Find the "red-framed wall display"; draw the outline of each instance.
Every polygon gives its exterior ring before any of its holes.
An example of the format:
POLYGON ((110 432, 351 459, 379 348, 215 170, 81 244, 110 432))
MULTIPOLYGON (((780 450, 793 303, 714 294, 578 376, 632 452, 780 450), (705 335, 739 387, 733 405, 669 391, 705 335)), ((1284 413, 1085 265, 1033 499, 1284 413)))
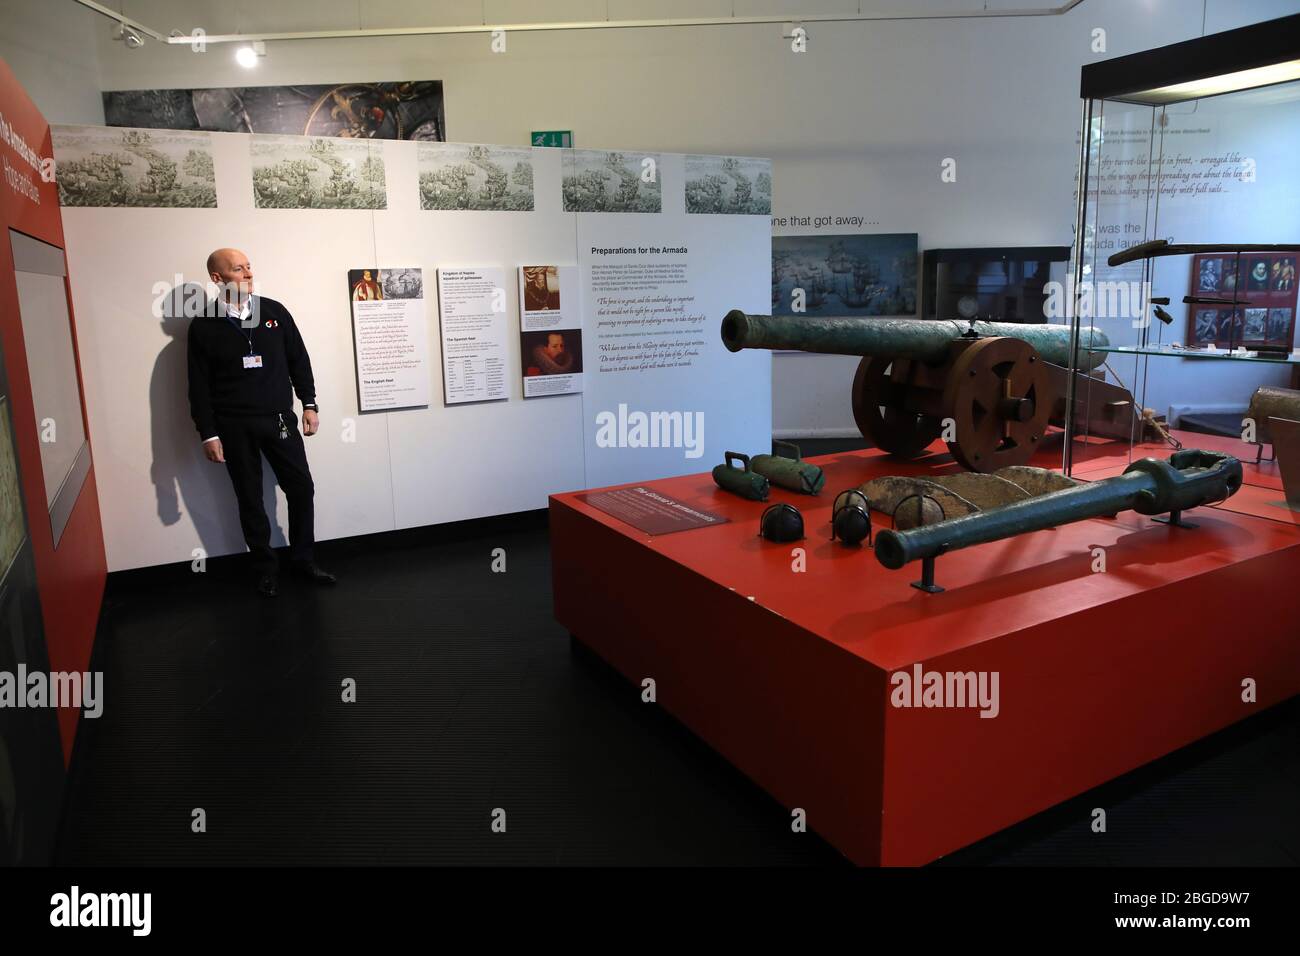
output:
MULTIPOLYGON (((86 429, 75 318, 69 298, 64 239, 57 186, 52 175, 53 152, 49 125, 7 65, 0 59, 0 115, 3 119, 0 152, 6 165, 5 187, 0 188, 0 352, 3 357, 10 420, 49 669, 59 673, 87 672, 106 578, 106 563, 90 436, 76 461, 74 497, 58 496, 57 522, 48 502, 45 474, 49 461, 44 454, 35 396, 52 374, 77 376, 66 423, 86 429), (62 323, 61 339, 71 358, 54 371, 40 364, 31 367, 24 323, 22 291, 33 274, 43 290, 55 295, 60 307, 27 317, 37 323, 62 323), (46 264, 35 263, 29 252, 46 264)), ((67 706, 56 708, 65 768, 70 759, 81 707, 67 706)), ((34 300, 40 307, 53 302, 48 296, 34 300)))

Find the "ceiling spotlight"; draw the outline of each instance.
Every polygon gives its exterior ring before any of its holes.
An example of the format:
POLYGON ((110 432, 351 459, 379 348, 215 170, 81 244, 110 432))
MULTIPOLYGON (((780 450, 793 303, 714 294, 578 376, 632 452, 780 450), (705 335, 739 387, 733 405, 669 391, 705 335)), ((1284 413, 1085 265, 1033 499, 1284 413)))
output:
POLYGON ((235 57, 238 64, 246 68, 252 68, 256 66, 260 58, 266 56, 265 45, 264 41, 257 41, 249 45, 240 46, 236 51, 235 57))
POLYGON ((145 40, 136 30, 122 22, 119 29, 114 38, 123 42, 126 48, 131 49, 137 49, 143 46, 145 40))

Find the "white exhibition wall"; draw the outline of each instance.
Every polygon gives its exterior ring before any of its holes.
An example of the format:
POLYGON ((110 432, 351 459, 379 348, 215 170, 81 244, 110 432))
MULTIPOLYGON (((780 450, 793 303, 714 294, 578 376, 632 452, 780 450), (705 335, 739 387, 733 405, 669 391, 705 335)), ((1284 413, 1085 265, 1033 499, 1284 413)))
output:
MULTIPOLYGON (((247 134, 211 134, 219 208, 67 208, 63 210, 77 329, 110 571, 191 559, 196 547, 213 556, 244 550, 226 469, 204 460, 186 401, 186 319, 157 319, 151 312, 158 282, 203 281, 205 256, 217 246, 236 246, 248 253, 261 291, 291 309, 310 351, 322 410, 322 432, 306 441, 316 485, 317 538, 324 539, 542 508, 549 493, 707 470, 730 448, 765 450, 771 434, 770 357, 767 353, 730 354, 716 332, 726 308, 759 309, 769 294, 769 229, 766 216, 685 215, 682 155, 659 154, 664 213, 564 213, 561 198, 561 150, 534 149, 535 208, 533 212, 424 211, 419 206, 414 142, 374 141, 386 162, 387 210, 255 209, 247 134), (703 315, 700 353, 687 368, 602 373, 585 274, 592 244, 631 245, 686 246, 690 309, 703 315), (427 408, 358 414, 347 270, 374 266, 423 268, 433 403, 427 408), (508 400, 444 406, 435 270, 460 266, 504 266, 511 347, 508 400), (578 265, 584 293, 584 393, 523 399, 520 374, 517 266, 541 264, 578 265), (701 414, 706 425, 698 458, 681 448, 595 446, 597 416, 622 404, 633 410, 701 414)), ((267 495, 279 498, 276 543, 282 542, 287 515, 266 470, 267 495)))
MULTIPOLYGON (((1062 16, 926 19, 936 14, 1048 7, 1033 0, 640 0, 452 0, 363 0, 359 3, 281 0, 274 4, 237 3, 239 30, 340 29, 430 23, 528 22, 538 20, 870 13, 921 18, 808 25, 808 52, 794 54, 779 25, 511 34, 505 54, 492 54, 487 36, 438 36, 268 44, 268 54, 252 72, 236 66, 228 49, 125 51, 101 25, 94 49, 105 90, 427 78, 444 80, 449 139, 524 144, 531 129, 572 129, 580 147, 627 145, 683 152, 764 156, 774 159, 774 216, 861 215, 862 224, 843 228, 775 227, 774 234, 917 232, 921 248, 1000 245, 1069 245, 1071 238, 1080 66, 1300 11, 1298 0, 1087 0, 1062 16), (957 159, 957 181, 940 182, 941 161, 957 159), (1104 30, 1105 49, 1095 49, 1094 30, 1104 30)), ((782 354, 773 357, 773 418, 777 435, 856 435, 848 396, 855 363, 852 358, 782 354)), ((132 0, 131 16, 183 29, 229 23, 229 6, 208 0, 132 0)))
MULTIPOLYGON (((917 232, 922 248, 998 245, 1062 245, 1071 242, 1081 65, 1300 12, 1298 0, 1087 0, 1061 16, 924 18, 932 15, 1047 7, 1033 0, 713 0, 352 0, 277 0, 275 4, 205 0, 132 0, 129 15, 165 28, 246 31, 618 18, 841 14, 915 15, 921 18, 808 25, 808 51, 795 55, 776 24, 510 34, 507 52, 494 55, 486 35, 432 36, 271 43, 254 71, 236 66, 228 46, 195 53, 184 47, 128 49, 112 39, 109 21, 67 0, 9 0, 0 11, 0 52, 52 122, 102 122, 97 91, 416 79, 444 81, 448 137, 456 141, 525 144, 531 129, 571 129, 582 147, 627 145, 671 151, 763 156, 774 159, 774 216, 843 214, 863 218, 844 232, 917 232), (940 182, 940 163, 957 159, 956 182, 940 182)), ((780 435, 855 435, 848 397, 855 361, 851 358, 781 354, 773 358, 774 429, 780 435)), ((1297 129, 1274 133, 1294 153, 1297 129)), ((786 226, 775 234, 827 232, 786 226)), ((1196 380, 1182 368, 1174 386, 1196 380)))

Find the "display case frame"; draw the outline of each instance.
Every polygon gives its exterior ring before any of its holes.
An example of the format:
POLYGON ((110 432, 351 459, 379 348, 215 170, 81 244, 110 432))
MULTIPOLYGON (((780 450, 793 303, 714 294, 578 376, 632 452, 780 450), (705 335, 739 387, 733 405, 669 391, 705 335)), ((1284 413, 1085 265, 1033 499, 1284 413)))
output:
MULTIPOLYGON (((1242 412, 1250 399, 1249 382, 1300 387, 1300 346, 1296 342, 1295 278, 1286 289, 1233 290, 1227 302, 1197 300, 1224 298, 1223 288, 1205 294, 1196 288, 1197 269, 1203 261, 1235 262, 1233 252, 1189 252, 1182 261, 1136 255, 1110 271, 1117 253, 1131 246, 1158 242, 1204 244, 1269 243, 1269 253, 1237 253, 1244 273, 1255 259, 1300 262, 1300 215, 1286 228, 1257 235, 1253 219, 1215 222, 1229 174, 1254 185, 1255 158, 1223 149, 1217 166, 1196 165, 1178 117, 1223 121, 1219 139, 1230 137, 1240 110, 1251 110, 1252 122, 1266 122, 1270 109, 1300 110, 1300 14, 1083 67, 1076 201, 1069 296, 1073 368, 1082 373, 1089 352, 1108 352, 1106 370, 1135 396, 1127 460, 1158 453, 1159 445, 1178 445, 1176 411, 1215 392, 1204 385, 1222 378, 1242 412), (1117 278, 1141 293, 1124 318, 1132 323, 1099 322, 1088 295, 1117 278), (1175 211, 1195 198, 1210 211, 1194 226, 1175 211), (1196 324, 1212 308, 1216 312, 1212 342, 1196 324), (1128 217, 1105 218, 1127 196, 1128 217), (1099 325, 1111 341, 1103 345, 1091 330, 1099 325), (1217 359, 1204 364, 1187 359, 1217 359)), ((1069 375, 1062 469, 1068 475, 1097 454, 1086 423, 1096 414, 1089 375, 1069 375)), ((1270 189, 1287 175, 1287 187, 1300 196, 1300 171, 1277 162, 1268 167, 1270 189)), ((1249 197, 1252 202, 1268 194, 1262 188, 1249 197)))

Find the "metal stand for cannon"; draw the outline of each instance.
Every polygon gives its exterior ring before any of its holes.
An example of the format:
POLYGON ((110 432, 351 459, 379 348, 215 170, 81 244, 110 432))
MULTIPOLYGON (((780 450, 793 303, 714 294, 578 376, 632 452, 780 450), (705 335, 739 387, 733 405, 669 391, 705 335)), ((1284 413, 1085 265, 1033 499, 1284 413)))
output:
POLYGON ((1179 527, 1190 529, 1198 528, 1198 524, 1185 521, 1181 519, 1182 510, 1172 511, 1166 516, 1158 516, 1151 519, 1157 522, 1179 527))
POLYGON ((935 584, 935 557, 927 557, 922 559, 922 577, 920 581, 911 582, 911 586, 928 593, 942 593, 944 588, 935 584))

